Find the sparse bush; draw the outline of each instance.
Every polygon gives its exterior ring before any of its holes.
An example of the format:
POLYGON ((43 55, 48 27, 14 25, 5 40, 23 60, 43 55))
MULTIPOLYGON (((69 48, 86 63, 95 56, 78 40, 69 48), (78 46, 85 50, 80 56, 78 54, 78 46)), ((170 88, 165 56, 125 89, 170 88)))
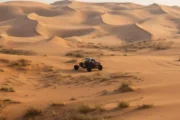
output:
POLYGON ((5 59, 0 59, 0 62, 3 63, 9 63, 9 60, 5 59))
POLYGON ((116 73, 105 73, 97 72, 99 73, 95 73, 91 75, 86 76, 88 75, 82 75, 72 78, 75 80, 73 81, 88 82, 94 82, 92 81, 97 82, 97 81, 102 82, 111 81, 117 79, 117 80, 120 79, 141 79, 137 77, 137 76, 126 73, 118 73, 120 72, 116 73))
POLYGON ((23 117, 26 119, 30 119, 40 115, 44 112, 40 109, 38 109, 36 108, 32 107, 28 109, 25 113, 23 117))
POLYGON ((3 99, 5 100, 0 100, 0 112, 2 110, 7 106, 11 104, 19 104, 21 102, 10 100, 12 99, 3 99))
POLYGON ((154 48, 152 49, 159 50, 165 50, 171 48, 171 47, 173 43, 171 42, 157 42, 155 43, 154 43, 152 47, 154 48))
POLYGON ((1 89, 0 87, 0 91, 5 92, 14 92, 16 91, 12 88, 6 87, 2 87, 1 89))
POLYGON ((145 109, 152 108, 154 106, 151 104, 145 104, 138 106, 138 108, 136 109, 142 110, 140 109, 145 109))
POLYGON ((15 49, 17 50, 13 49, 2 49, 1 48, 0 53, 14 55, 29 55, 27 56, 32 55, 36 55, 36 53, 32 51, 23 50, 19 50, 15 49))
POLYGON ((73 97, 69 100, 73 101, 77 100, 77 99, 73 97))
POLYGON ((53 106, 63 107, 66 105, 63 103, 53 103, 49 106, 55 107, 53 106))
POLYGON ((130 85, 126 83, 122 83, 122 85, 116 90, 115 89, 115 93, 116 91, 120 92, 124 93, 125 92, 130 92, 134 91, 130 86, 130 85))
POLYGON ((94 111, 95 109, 90 106, 86 104, 83 104, 79 106, 77 110, 79 112, 84 114, 94 111))
POLYGON ((107 95, 109 92, 107 90, 103 90, 102 92, 101 90, 101 95, 107 95))
POLYGON ((31 61, 23 59, 18 59, 20 60, 10 62, 9 65, 9 67, 26 67, 30 65, 31 61))
POLYGON ((10 99, 4 99, 3 102, 6 103, 15 104, 19 104, 21 102, 17 101, 14 101, 10 99))
POLYGON ((125 101, 121 101, 123 102, 119 102, 117 106, 117 108, 122 109, 128 108, 129 107, 129 103, 125 101))
POLYGON ((104 107, 100 105, 96 105, 95 108, 96 111, 101 112, 105 111, 105 108, 104 107))

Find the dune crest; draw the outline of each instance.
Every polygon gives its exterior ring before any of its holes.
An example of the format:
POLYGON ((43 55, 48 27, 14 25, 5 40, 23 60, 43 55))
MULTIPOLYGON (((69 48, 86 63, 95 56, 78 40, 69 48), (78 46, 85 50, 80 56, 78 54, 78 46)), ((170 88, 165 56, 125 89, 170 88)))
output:
POLYGON ((55 36, 51 38, 46 41, 51 44, 58 45, 59 47, 68 48, 75 48, 76 46, 72 43, 69 41, 67 41, 59 37, 55 36))

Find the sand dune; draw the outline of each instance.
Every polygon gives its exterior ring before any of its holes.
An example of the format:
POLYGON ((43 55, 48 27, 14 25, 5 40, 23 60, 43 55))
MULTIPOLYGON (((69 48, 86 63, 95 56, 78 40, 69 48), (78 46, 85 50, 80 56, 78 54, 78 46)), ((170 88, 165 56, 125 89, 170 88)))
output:
POLYGON ((25 5, 23 4, 27 2, 8 2, 0 4, 0 12, 5 13, 6 11, 6 15, 0 17, 0 33, 6 34, 10 36, 21 37, 32 37, 40 35, 45 37, 50 38, 54 36, 65 37, 70 37, 77 36, 81 37, 86 36, 90 33, 95 34, 99 36, 110 34, 114 34, 112 30, 111 31, 112 26, 120 26, 123 30, 119 30, 119 33, 115 32, 121 36, 119 40, 128 40, 132 37, 134 41, 139 40, 145 40, 145 38, 149 39, 153 36, 160 38, 165 34, 169 37, 176 33, 175 32, 179 31, 179 25, 176 21, 176 24, 169 22, 173 19, 177 21, 179 13, 179 9, 177 8, 155 4, 144 6, 131 3, 85 3, 81 2, 59 1, 61 2, 56 2, 50 5, 42 3, 36 2, 29 2, 25 5), (132 26, 133 30, 137 29, 136 35, 130 30, 132 26), (103 31, 105 26, 111 26, 106 28, 105 33, 101 31, 103 31), (136 23, 140 24, 143 27, 136 26, 136 23), (95 29, 93 28, 99 26, 99 29, 95 29), (131 33, 131 35, 128 34, 128 39, 126 33, 131 33), (125 31, 125 25, 128 26, 125 31), (27 26, 26 28, 22 28, 22 26, 27 26), (157 32, 153 29, 158 29, 158 32, 157 32), (162 24, 164 23, 168 23, 168 25, 162 24), (146 33, 146 37, 142 37, 146 33), (153 28, 150 26, 153 25, 153 28), (108 31, 109 33, 105 34, 108 31), (166 20, 169 19, 170 21, 166 20), (109 30, 106 29, 110 28, 109 30), (8 11, 5 10, 8 9, 8 11))
POLYGON ((133 19, 130 18, 125 15, 115 15, 107 13, 106 12, 103 16, 102 14, 102 19, 104 23, 111 25, 123 25, 130 24, 134 23, 133 19))
POLYGON ((140 25, 136 23, 134 24, 130 24, 121 26, 117 26, 113 27, 108 26, 107 29, 108 30, 110 29, 109 33, 113 33, 111 34, 115 35, 121 39, 121 40, 131 42, 135 39, 140 41, 149 40, 151 39, 152 35, 152 34, 147 31, 140 25))
POLYGON ((3 28, 7 28, 6 29, 2 29, 1 32, 1 33, 6 34, 10 35, 8 36, 24 37, 32 37, 37 35, 37 34, 35 30, 37 23, 38 22, 28 19, 28 17, 26 16, 23 16, 19 17, 15 17, 17 18, 9 21, 4 22, 1 24, 0 25, 3 28))
POLYGON ((49 43, 57 45, 60 47, 67 47, 65 48, 75 47, 75 45, 74 45, 70 42, 63 39, 59 37, 55 37, 57 36, 53 37, 53 38, 48 40, 49 43))

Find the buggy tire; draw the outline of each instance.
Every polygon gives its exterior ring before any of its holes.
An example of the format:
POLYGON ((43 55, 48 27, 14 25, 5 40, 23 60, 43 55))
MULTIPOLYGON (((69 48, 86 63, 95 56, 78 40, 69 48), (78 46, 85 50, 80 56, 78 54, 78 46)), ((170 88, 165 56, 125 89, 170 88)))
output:
POLYGON ((87 72, 91 72, 92 71, 92 67, 90 66, 87 67, 87 72))
POLYGON ((99 65, 98 68, 98 70, 103 70, 103 66, 101 65, 99 65))
POLYGON ((75 71, 79 70, 79 66, 78 65, 74 65, 74 70, 77 70, 75 71))

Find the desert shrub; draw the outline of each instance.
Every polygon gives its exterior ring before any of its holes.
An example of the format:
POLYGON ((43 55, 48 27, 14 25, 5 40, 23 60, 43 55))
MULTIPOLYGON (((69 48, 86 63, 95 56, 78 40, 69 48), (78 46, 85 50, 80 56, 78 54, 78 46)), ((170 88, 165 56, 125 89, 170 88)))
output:
POLYGON ((145 104, 138 106, 138 108, 136 109, 142 110, 140 109, 145 109, 152 108, 154 106, 151 104, 145 104))
POLYGON ((65 104, 61 102, 59 103, 54 103, 56 102, 53 103, 49 106, 55 107, 53 106, 64 107, 65 105, 65 104))
POLYGON ((23 117, 26 119, 30 119, 40 115, 44 112, 40 109, 38 109, 36 108, 32 107, 28 109, 25 113, 23 117))
POLYGON ((117 108, 121 109, 128 108, 129 107, 129 103, 125 101, 121 101, 123 102, 119 102, 117 106, 117 108))
POLYGON ((101 112, 105 111, 105 108, 101 105, 96 105, 94 109, 99 112, 101 112))
POLYGON ((3 102, 5 103, 16 104, 20 104, 22 102, 12 100, 10 99, 4 99, 3 102))
POLYGON ((9 63, 9 60, 5 59, 0 59, 0 62, 3 63, 9 63))
POLYGON ((153 49, 158 50, 165 50, 171 48, 171 47, 173 43, 171 42, 155 42, 152 46, 153 49))
POLYGON ((130 92, 134 91, 130 86, 128 83, 122 83, 120 87, 114 91, 117 92, 122 92, 122 93, 126 92, 130 92))
POLYGON ((14 55, 29 55, 27 56, 32 55, 36 55, 36 53, 32 51, 23 50, 19 50, 15 49, 17 50, 13 49, 2 49, 1 48, 0 53, 14 55))
POLYGON ((70 100, 70 101, 74 101, 78 99, 74 98, 73 96, 70 100))
POLYGON ((31 61, 23 59, 18 59, 20 60, 10 62, 9 65, 9 67, 26 67, 30 65, 31 63, 31 61))
POLYGON ((0 112, 2 110, 7 106, 11 104, 20 104, 20 102, 11 100, 12 99, 3 99, 5 100, 0 100, 0 112))
POLYGON ((15 92, 15 90, 13 88, 9 87, 2 87, 1 89, 0 87, 0 91, 5 92, 15 92))
POLYGON ((90 113, 94 111, 98 112, 102 112, 106 110, 105 109, 103 106, 99 105, 92 106, 85 104, 80 105, 77 109, 77 112, 80 113, 85 114, 90 113))
POLYGON ((86 104, 83 104, 79 106, 77 110, 79 113, 83 113, 84 114, 94 111, 94 110, 95 109, 90 106, 86 104))

